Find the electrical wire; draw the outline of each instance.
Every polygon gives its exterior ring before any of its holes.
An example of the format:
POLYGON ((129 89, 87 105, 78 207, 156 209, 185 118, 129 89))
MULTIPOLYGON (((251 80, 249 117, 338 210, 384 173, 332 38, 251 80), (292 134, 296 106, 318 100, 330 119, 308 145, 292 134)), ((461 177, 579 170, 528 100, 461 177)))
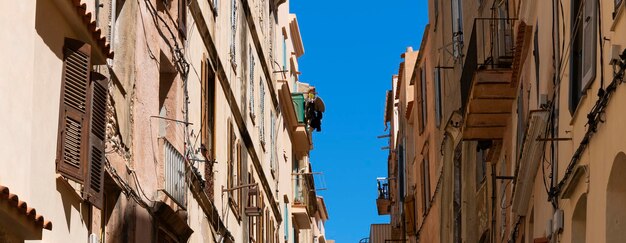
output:
POLYGON ((554 198, 560 193, 571 174, 574 168, 579 161, 583 153, 589 145, 590 140, 597 131, 598 124, 603 122, 602 115, 607 107, 611 97, 616 90, 619 84, 623 83, 624 75, 626 68, 626 49, 622 55, 622 59, 623 59, 619 65, 620 70, 616 74, 611 83, 607 87, 605 92, 602 97, 599 98, 587 116, 588 120, 587 124, 588 128, 578 147, 575 151, 566 169, 563 177, 553 189, 549 195, 550 200, 554 198))

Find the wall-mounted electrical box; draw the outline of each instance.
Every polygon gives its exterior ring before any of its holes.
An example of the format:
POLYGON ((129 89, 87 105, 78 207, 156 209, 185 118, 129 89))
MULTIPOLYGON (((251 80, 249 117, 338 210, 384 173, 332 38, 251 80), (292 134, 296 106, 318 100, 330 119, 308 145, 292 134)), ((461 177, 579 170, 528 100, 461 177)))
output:
POLYGON ((552 221, 553 223, 553 229, 552 229, 554 233, 560 233, 563 229, 563 225, 564 215, 563 210, 559 209, 557 209, 554 214, 553 217, 552 221))

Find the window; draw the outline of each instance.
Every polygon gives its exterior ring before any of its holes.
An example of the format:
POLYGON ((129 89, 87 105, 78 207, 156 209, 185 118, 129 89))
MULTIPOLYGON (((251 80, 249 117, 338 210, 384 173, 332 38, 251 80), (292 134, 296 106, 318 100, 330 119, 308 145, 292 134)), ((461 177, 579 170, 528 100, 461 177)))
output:
POLYGON ((422 202, 423 214, 425 215, 428 211, 430 207, 431 190, 430 185, 430 180, 429 161, 427 153, 423 158, 422 163, 421 171, 422 181, 422 195, 423 199, 422 202))
POLYGON ((183 39, 186 38, 187 32, 186 28, 187 26, 187 0, 179 0, 178 3, 178 29, 183 39))
POLYGON ((463 28, 462 5, 462 0, 452 0, 452 28, 453 33, 452 33, 454 45, 452 46, 454 47, 453 54, 455 58, 459 58, 462 50, 461 50, 463 39, 463 28))
POLYGON ((434 0, 434 30, 432 31, 436 31, 437 29, 438 18, 439 10, 439 0, 434 0))
POLYGON ((268 40, 269 44, 268 43, 269 48, 268 53, 269 59, 272 64, 271 66, 273 67, 274 65, 275 60, 273 59, 274 57, 274 44, 275 32, 274 28, 275 22, 275 16, 273 11, 270 12, 270 17, 268 25, 269 25, 269 36, 268 40))
POLYGON ((265 33, 265 21, 266 5, 266 1, 264 0, 259 0, 258 3, 258 11, 259 11, 258 15, 260 31, 263 33, 265 33))
POLYGON ((420 68, 421 79, 420 82, 420 92, 421 112, 420 110, 421 117, 420 130, 420 134, 424 131, 427 121, 427 101, 426 72, 425 68, 420 68))
POLYGON ((284 203, 284 209, 283 213, 284 217, 283 222, 284 220, 284 242, 289 242, 289 228, 287 227, 289 224, 289 216, 288 203, 284 203))
POLYGON ((479 189, 481 184, 484 182, 486 174, 486 155, 485 150, 479 143, 476 147, 476 156, 475 160, 476 176, 476 187, 477 191, 479 189))
MULTIPOLYGON (((248 215, 249 219, 250 218, 248 225, 248 230, 249 242, 252 243, 257 243, 259 242, 255 231, 256 229, 256 217, 258 216, 253 216, 249 214, 248 215)), ((258 198, 260 194, 261 193, 253 194, 249 192, 251 191, 248 191, 247 198, 247 204, 246 213, 248 212, 248 208, 258 208, 259 203, 258 202, 258 198)), ((255 184, 255 180, 251 173, 248 173, 248 183, 251 184, 255 184)), ((249 169, 250 172, 253 169, 249 169)))
POLYGON ((186 192, 185 173, 185 169, 184 158, 182 154, 175 149, 173 145, 168 142, 170 141, 164 140, 164 150, 165 184, 165 190, 170 197, 180 205, 186 205, 186 192))
MULTIPOLYGON (((284 36, 283 41, 283 62, 282 69, 283 73, 285 71, 287 67, 286 68, 287 60, 287 46, 286 44, 287 36, 284 36)), ((284 32, 284 29, 283 30, 284 32)))
MULTIPOLYGON (((215 74, 212 68, 209 64, 209 59, 203 58, 201 69, 202 80, 201 83, 202 87, 201 90, 202 106, 201 110, 202 122, 201 126, 203 155, 207 160, 212 161, 215 159, 215 80, 215 74)), ((204 168, 206 182, 205 186, 205 190, 210 199, 213 200, 213 185, 214 181, 213 174, 213 162, 204 163, 205 169, 204 168)))
POLYGON ((210 0, 210 2, 212 5, 212 9, 214 13, 215 16, 217 16, 218 12, 218 0, 210 0))
POLYGON ((434 73, 435 103, 435 112, 436 126, 439 127, 441 123, 442 116, 442 112, 441 91, 441 84, 440 69, 441 68, 437 67, 434 69, 434 73))
POLYGON ((571 113, 574 113, 582 96, 583 91, 587 89, 595 77, 596 72, 597 24, 597 1, 592 1, 574 0, 572 3, 572 17, 571 21, 572 25, 572 47, 570 58, 570 87, 569 108, 571 113))
POLYGON ((517 145, 516 147, 518 160, 521 156, 521 152, 524 141, 525 132, 526 126, 526 122, 525 120, 526 116, 526 112, 524 104, 525 104, 523 95, 524 93, 524 88, 523 81, 521 86, 520 84, 520 88, 517 100, 517 145))
POLYGON ((254 103, 254 90, 255 84, 254 80, 255 59, 254 54, 252 50, 252 47, 249 47, 249 56, 250 60, 249 67, 250 71, 249 84, 250 88, 249 89, 249 102, 251 120, 252 119, 254 120, 255 116, 254 103))
POLYGON ((276 243, 275 239, 277 238, 273 236, 276 235, 273 233, 277 230, 274 227, 274 219, 270 219, 270 224, 268 226, 269 230, 269 234, 267 238, 268 238, 269 243, 276 243))
POLYGON ((261 77, 260 82, 260 97, 259 112, 260 118, 259 116, 260 121, 259 126, 259 133, 261 144, 264 145, 265 143, 265 132, 264 128, 265 114, 264 108, 265 94, 265 90, 263 80, 261 77))
POLYGON ((231 63, 235 68, 236 66, 236 48, 235 41, 236 43, 237 22, 237 0, 231 0, 231 32, 230 53, 231 63))
POLYGON ((102 208, 104 172, 104 154, 106 129, 106 106, 108 98, 108 80, 102 75, 91 71, 91 46, 78 40, 66 38, 64 45, 63 65, 61 91, 61 98, 56 165, 57 172, 70 179, 83 183, 83 197, 97 208, 102 208))
POLYGON ((540 93, 539 87, 540 81, 539 83, 540 77, 540 61, 539 48, 538 33, 538 29, 539 25, 537 21, 534 36, 534 52, 533 52, 535 64, 535 79, 536 77, 535 83, 535 87, 537 95, 537 104, 541 105, 540 100, 539 101, 540 97, 539 91, 540 93))
POLYGON ((258 206, 260 207, 261 211, 261 215, 256 217, 256 227, 257 225, 256 234, 256 238, 257 242, 265 242, 264 239, 264 213, 263 213, 265 208, 263 194, 262 192, 259 192, 259 197, 258 206))
MULTIPOLYGON (((240 185, 240 181, 239 174, 240 176, 241 150, 241 145, 236 142, 236 137, 232 123, 229 123, 228 128, 228 144, 229 142, 228 151, 228 175, 227 185, 228 189, 231 189, 236 186, 240 185)), ((239 219, 240 212, 241 200, 239 190, 229 190, 228 195, 229 197, 229 203, 237 218, 239 219)))
POLYGON ((277 160, 276 135, 276 119, 273 110, 271 110, 270 113, 270 120, 271 124, 270 129, 270 162, 271 172, 275 179, 276 177, 277 179, 278 166, 276 160, 277 160))

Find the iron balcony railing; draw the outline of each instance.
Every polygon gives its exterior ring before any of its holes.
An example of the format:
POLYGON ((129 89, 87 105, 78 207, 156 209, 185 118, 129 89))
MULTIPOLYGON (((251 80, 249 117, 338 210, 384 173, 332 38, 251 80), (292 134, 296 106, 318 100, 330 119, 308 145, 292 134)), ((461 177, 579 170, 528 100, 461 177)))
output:
POLYGON ((390 198, 389 191, 389 182, 387 178, 377 178, 378 195, 378 199, 388 199, 390 198))
POLYGON ((466 105, 474 74, 478 70, 501 69, 509 69, 512 67, 514 51, 514 36, 513 36, 516 19, 512 18, 474 18, 473 27, 468 46, 461 77, 462 108, 464 109, 466 105))
POLYGON ((174 200, 180 205, 184 207, 186 204, 186 192, 185 169, 184 158, 182 154, 176 150, 172 144, 166 140, 164 140, 164 155, 165 177, 165 192, 174 200))
POLYGON ((305 206, 311 212, 315 211, 316 196, 312 173, 293 173, 294 187, 294 205, 298 205, 305 206))

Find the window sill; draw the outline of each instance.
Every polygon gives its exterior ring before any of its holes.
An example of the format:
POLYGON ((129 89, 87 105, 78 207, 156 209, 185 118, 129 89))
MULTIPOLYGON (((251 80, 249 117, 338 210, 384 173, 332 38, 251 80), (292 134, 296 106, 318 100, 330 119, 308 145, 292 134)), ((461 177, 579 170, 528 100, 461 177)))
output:
POLYGON ((621 1, 623 2, 619 4, 621 5, 617 7, 613 13, 614 14, 613 18, 613 22, 610 29, 611 31, 615 31, 615 29, 620 19, 623 14, 624 10, 624 4, 625 6, 624 0, 621 1))

